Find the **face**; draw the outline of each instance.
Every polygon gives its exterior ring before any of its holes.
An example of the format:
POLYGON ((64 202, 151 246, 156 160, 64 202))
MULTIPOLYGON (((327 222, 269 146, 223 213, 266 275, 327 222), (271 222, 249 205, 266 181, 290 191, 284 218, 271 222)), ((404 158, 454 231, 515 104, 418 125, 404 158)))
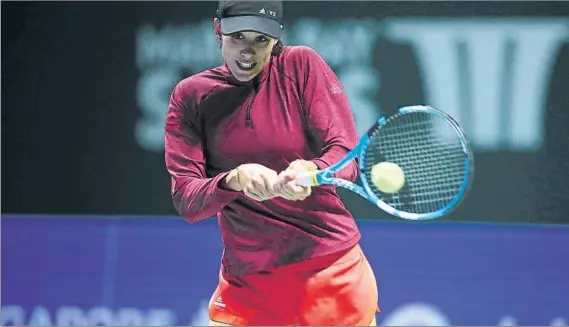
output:
MULTIPOLYGON (((251 80, 261 72, 270 59, 272 50, 277 41, 265 35, 255 32, 244 31, 246 32, 239 32, 229 35, 222 35, 222 55, 233 76, 238 80, 244 82, 251 80)), ((215 25, 217 31, 219 31, 219 23, 216 19, 215 25)))

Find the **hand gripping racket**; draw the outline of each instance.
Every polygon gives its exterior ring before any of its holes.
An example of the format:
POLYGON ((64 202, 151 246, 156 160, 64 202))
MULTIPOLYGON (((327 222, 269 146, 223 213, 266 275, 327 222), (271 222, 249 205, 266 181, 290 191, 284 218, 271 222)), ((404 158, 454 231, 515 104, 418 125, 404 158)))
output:
POLYGON ((315 186, 324 184, 341 186, 362 196, 393 216, 413 220, 423 220, 439 218, 446 214, 456 206, 464 196, 472 180, 473 166, 473 156, 464 132, 456 121, 446 113, 428 106, 408 106, 400 108, 394 115, 388 117, 382 116, 377 121, 360 140, 356 147, 337 163, 325 169, 299 175, 296 180, 299 185, 308 186, 315 186), (397 164, 403 171, 405 176, 405 185, 395 193, 383 193, 371 182, 371 168, 381 162, 389 162, 397 164), (358 165, 362 187, 346 180, 335 178, 333 174, 344 168, 354 159, 358 159, 358 165))

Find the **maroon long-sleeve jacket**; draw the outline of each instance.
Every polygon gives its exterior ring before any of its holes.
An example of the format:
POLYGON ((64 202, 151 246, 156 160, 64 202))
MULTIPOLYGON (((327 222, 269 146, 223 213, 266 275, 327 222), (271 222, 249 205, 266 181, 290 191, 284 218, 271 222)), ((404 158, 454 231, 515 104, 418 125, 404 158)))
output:
MULTIPOLYGON (((310 196, 303 201, 292 201, 280 198, 257 202, 240 193, 223 188, 224 179, 229 171, 244 163, 259 163, 280 173, 295 159, 311 160, 321 169, 332 165, 356 145, 358 138, 352 113, 345 93, 337 77, 324 60, 311 48, 303 46, 287 46, 279 56, 273 56, 265 68, 254 80, 244 83, 233 78, 225 64, 181 80, 172 92, 165 128, 165 161, 172 180, 171 192, 175 208, 187 221, 192 223, 217 214, 224 246, 222 261, 223 273, 234 276, 267 270, 345 249, 356 244, 361 237, 353 218, 344 206, 333 186, 314 187, 310 196)), ((357 176, 357 166, 355 161, 335 176, 354 181, 357 176)))

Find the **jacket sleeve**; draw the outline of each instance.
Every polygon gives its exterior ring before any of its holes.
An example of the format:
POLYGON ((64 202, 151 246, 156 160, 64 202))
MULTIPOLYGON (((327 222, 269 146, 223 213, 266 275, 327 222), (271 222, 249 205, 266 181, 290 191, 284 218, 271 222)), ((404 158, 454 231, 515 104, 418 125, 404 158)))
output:
MULTIPOLYGON (((344 89, 336 75, 320 55, 310 48, 302 46, 302 63, 304 79, 301 84, 304 99, 304 105, 310 129, 320 142, 321 146, 321 156, 310 160, 317 165, 319 169, 327 168, 340 160, 351 150, 356 146, 359 140, 352 112, 344 89)), ((356 181, 358 170, 356 159, 347 166, 337 173, 335 177, 351 181, 356 181)))
POLYGON ((194 91, 188 88, 188 83, 180 82, 173 91, 170 99, 165 126, 165 160, 167 169, 171 177, 171 194, 174 206, 178 213, 184 217, 188 222, 193 223, 213 216, 229 203, 238 197, 239 192, 224 189, 221 185, 228 173, 222 173, 211 178, 206 177, 205 161, 202 142, 203 138, 196 126, 195 121, 197 114, 197 102, 194 91))

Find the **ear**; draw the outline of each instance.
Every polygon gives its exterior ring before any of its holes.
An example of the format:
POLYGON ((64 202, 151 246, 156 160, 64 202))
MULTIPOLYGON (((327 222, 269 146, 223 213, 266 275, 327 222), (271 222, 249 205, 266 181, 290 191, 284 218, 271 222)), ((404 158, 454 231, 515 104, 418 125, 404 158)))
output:
POLYGON ((213 22, 214 24, 214 32, 218 41, 221 42, 221 34, 222 36, 220 25, 220 21, 218 18, 214 18, 213 22))

